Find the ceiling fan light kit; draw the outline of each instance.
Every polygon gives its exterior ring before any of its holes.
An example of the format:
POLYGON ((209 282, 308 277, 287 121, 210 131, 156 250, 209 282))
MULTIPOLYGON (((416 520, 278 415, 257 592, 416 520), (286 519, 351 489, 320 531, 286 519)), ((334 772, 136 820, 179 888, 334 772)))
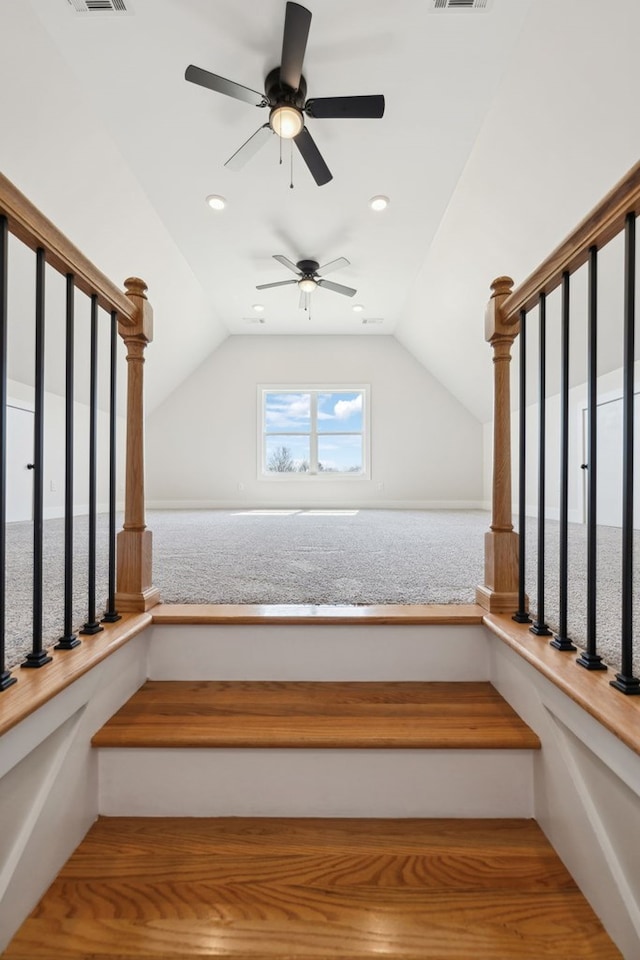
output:
POLYGON ((269 124, 274 132, 283 139, 293 139, 299 135, 303 128, 304 124, 304 120, 302 115, 299 110, 291 106, 284 105, 273 108, 270 115, 269 124))
POLYGON ((317 119, 328 118, 382 118, 385 107, 384 95, 374 95, 319 98, 306 99, 307 86, 302 71, 312 14, 308 9, 294 2, 287 2, 280 67, 272 69, 265 80, 265 92, 262 93, 193 65, 188 66, 185 73, 186 80, 216 92, 245 102, 260 108, 270 107, 269 122, 262 125, 224 164, 232 170, 239 170, 266 142, 272 133, 294 142, 316 183, 322 186, 332 180, 332 175, 306 125, 304 115, 317 119))

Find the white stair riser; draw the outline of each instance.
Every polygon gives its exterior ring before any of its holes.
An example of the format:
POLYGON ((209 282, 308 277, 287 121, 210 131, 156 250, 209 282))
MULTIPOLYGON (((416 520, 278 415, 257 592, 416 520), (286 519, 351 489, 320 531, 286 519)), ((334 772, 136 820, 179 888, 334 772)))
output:
POLYGON ((109 816, 183 816, 454 817, 533 817, 533 753, 525 750, 237 749, 104 749, 99 750, 99 813, 109 816))
POLYGON ((465 681, 486 680, 490 678, 489 635, 481 625, 408 625, 399 629, 397 625, 279 625, 155 625, 152 629, 148 667, 149 680, 305 680, 334 681, 400 680, 465 681))

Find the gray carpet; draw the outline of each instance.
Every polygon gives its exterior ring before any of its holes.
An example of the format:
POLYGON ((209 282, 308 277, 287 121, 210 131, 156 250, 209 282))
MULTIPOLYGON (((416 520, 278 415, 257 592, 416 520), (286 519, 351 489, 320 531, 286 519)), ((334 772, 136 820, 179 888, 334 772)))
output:
MULTIPOLYGON (((482 581, 484 535, 490 520, 484 511, 398 511, 373 510, 219 511, 149 511, 148 524, 154 535, 154 581, 165 602, 198 603, 294 603, 325 604, 466 603, 474 601, 475 586, 482 581)), ((8 524, 7 565, 7 662, 11 666, 21 661, 32 645, 31 608, 31 523, 8 524)), ((598 650, 613 668, 619 665, 620 529, 601 526, 598 531, 598 650)), ((63 562, 63 520, 45 523, 44 646, 54 643, 62 632, 63 562)), ((570 525, 570 633, 577 644, 584 643, 586 594, 586 527, 570 525)), ((77 517, 74 556, 74 623, 78 628, 86 619, 87 520, 77 517)), ((547 554, 545 593, 545 618, 552 628, 557 627, 558 523, 546 522, 547 554)), ((103 610, 107 592, 106 543, 106 517, 98 518, 98 611, 103 610)), ((527 589, 536 610, 535 521, 527 525, 527 589)), ((640 637, 640 610, 634 631, 640 637)), ((636 673, 640 672, 640 653, 636 653, 636 673)), ((640 574, 636 574, 636 596, 640 574)))

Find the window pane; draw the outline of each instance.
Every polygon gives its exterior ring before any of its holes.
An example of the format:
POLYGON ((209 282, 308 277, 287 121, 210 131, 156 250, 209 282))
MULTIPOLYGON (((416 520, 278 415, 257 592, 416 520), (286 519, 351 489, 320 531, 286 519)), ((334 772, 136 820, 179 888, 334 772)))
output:
POLYGON ((318 394, 317 432, 346 431, 361 432, 363 427, 363 393, 356 391, 336 392, 318 394))
POLYGON ((283 473, 308 472, 310 456, 310 442, 309 437, 305 437, 285 435, 270 435, 266 437, 265 473, 283 473))
POLYGON ((318 437, 318 470, 324 472, 361 473, 363 469, 362 440, 361 436, 327 435, 318 437))
POLYGON ((310 393, 280 392, 278 393, 266 393, 264 402, 265 433, 310 432, 310 393))

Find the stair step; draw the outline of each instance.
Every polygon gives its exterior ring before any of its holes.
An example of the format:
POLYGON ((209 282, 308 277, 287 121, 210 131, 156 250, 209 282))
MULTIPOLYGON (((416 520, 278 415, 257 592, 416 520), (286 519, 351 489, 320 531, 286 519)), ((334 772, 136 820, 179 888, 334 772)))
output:
POLYGON ((166 747, 173 748, 270 748, 487 749, 539 749, 539 739, 488 682, 434 682, 148 681, 95 735, 92 742, 95 747, 124 748, 166 747))
POLYGON ((363 960, 383 954, 386 958, 458 960, 538 960, 542 958, 620 960, 621 956, 534 820, 475 820, 161 819, 99 819, 3 954, 9 960, 76 960, 89 956, 105 960, 149 958, 172 960, 220 956, 260 960, 281 957, 363 960))

